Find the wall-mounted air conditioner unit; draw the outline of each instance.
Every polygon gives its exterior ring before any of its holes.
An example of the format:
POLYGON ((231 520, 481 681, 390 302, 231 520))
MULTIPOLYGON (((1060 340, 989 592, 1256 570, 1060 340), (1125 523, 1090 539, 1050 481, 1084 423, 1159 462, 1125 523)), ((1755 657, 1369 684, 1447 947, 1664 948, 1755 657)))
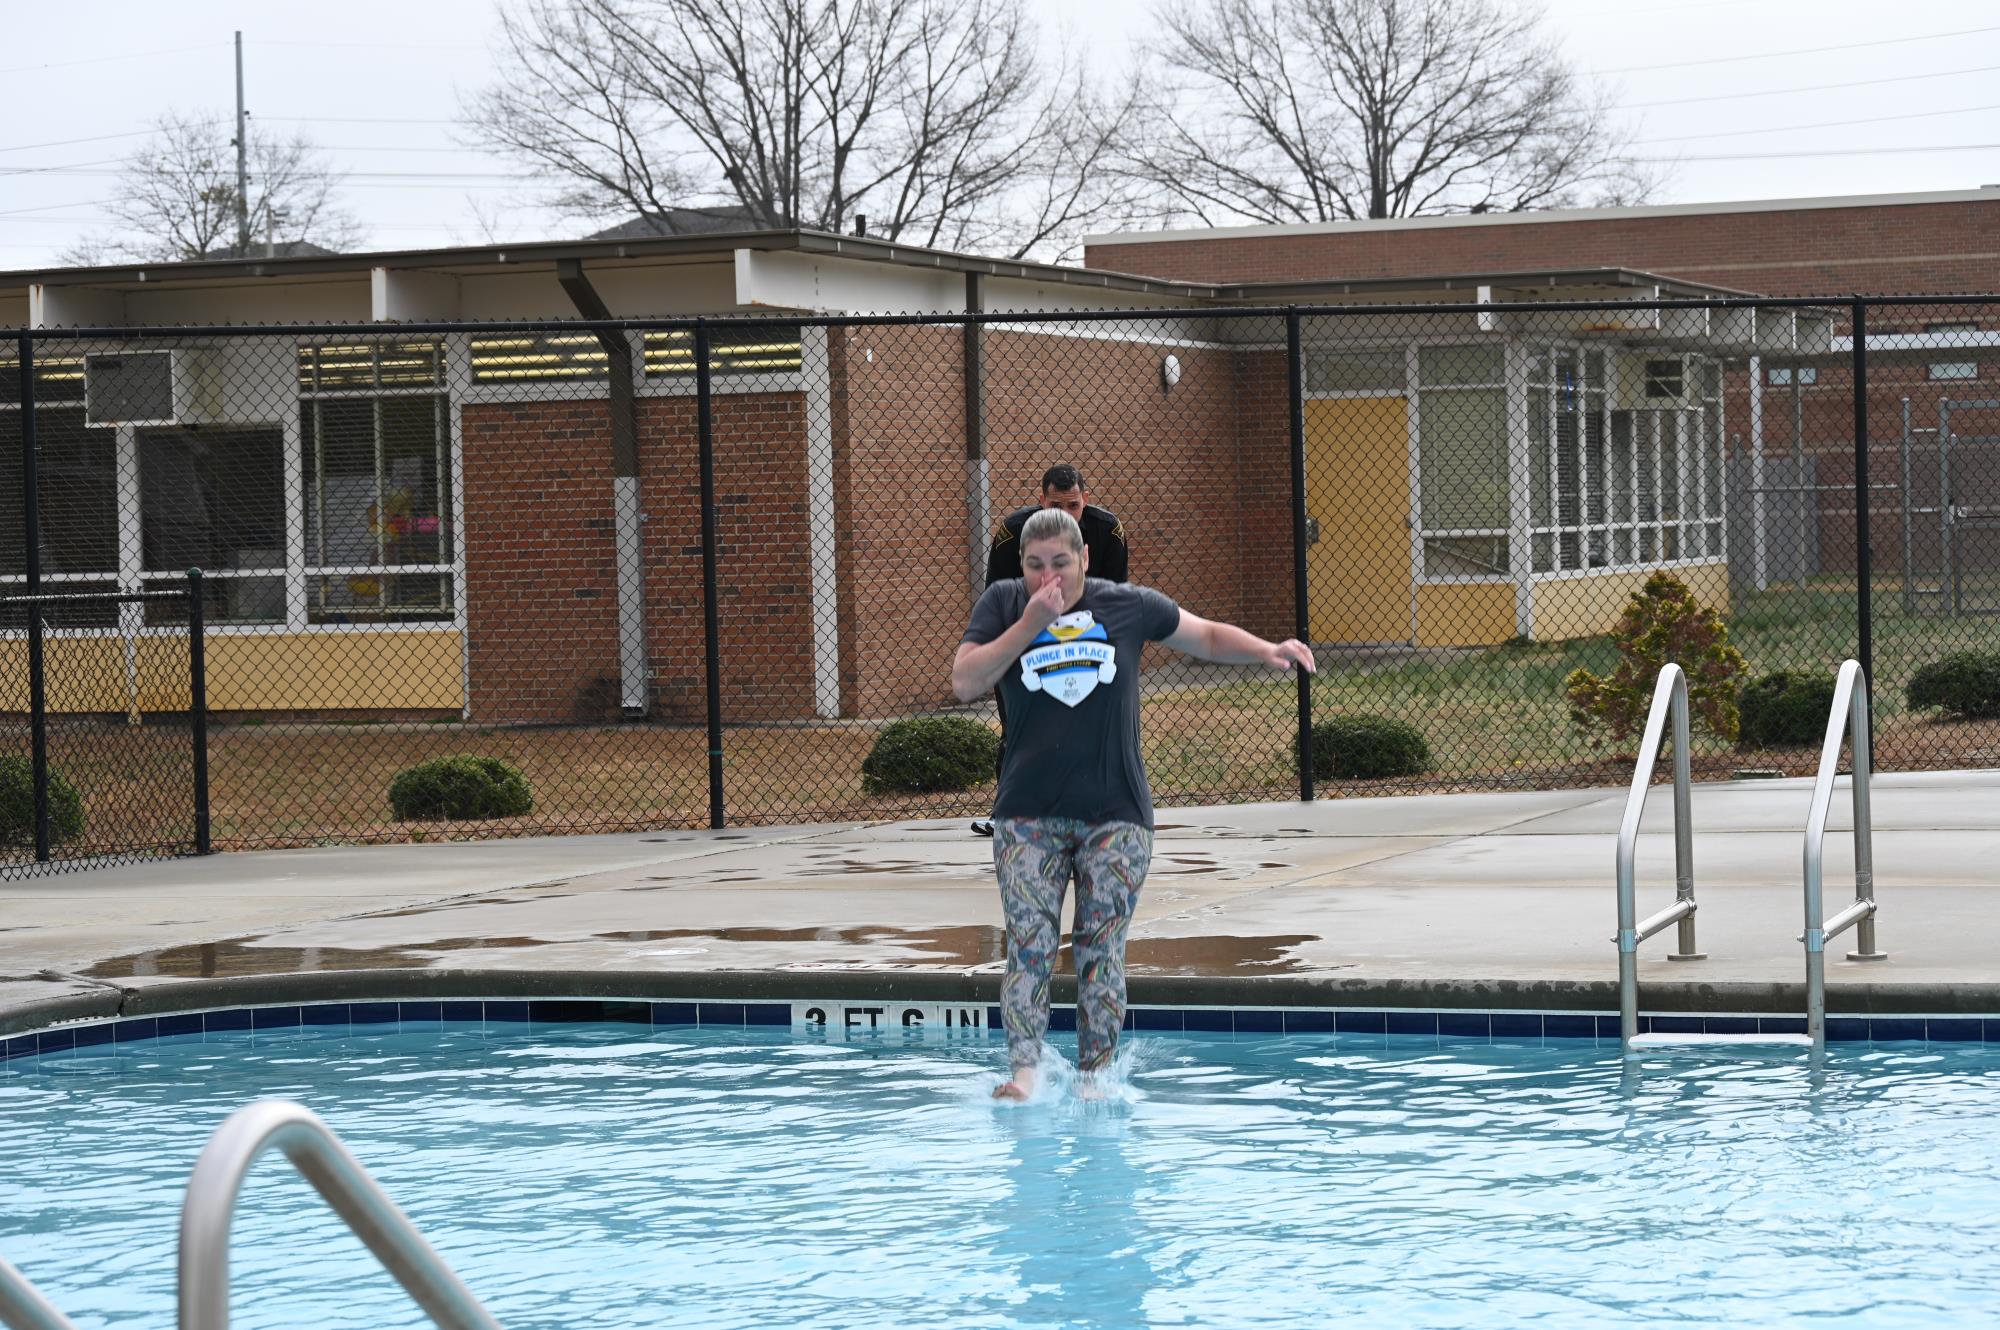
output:
POLYGON ((208 423, 217 419, 217 384, 203 349, 190 347, 87 354, 85 358, 85 418, 88 425, 163 425, 208 423))
POLYGON ((1613 407, 1622 410, 1683 410, 1695 406, 1699 393, 1694 368, 1688 356, 1676 353, 1635 350, 1618 356, 1613 362, 1613 407))

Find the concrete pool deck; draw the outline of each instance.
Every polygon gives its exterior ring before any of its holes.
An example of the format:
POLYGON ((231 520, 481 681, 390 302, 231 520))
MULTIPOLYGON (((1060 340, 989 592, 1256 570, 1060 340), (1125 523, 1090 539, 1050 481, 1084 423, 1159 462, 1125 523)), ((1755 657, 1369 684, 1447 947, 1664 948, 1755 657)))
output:
MULTIPOLYGON (((1001 921, 986 842, 954 819, 262 852, 74 871, 0 884, 0 1035, 67 1021, 265 1003, 518 996, 991 999, 1001 970, 1001 921)), ((1613 855, 1622 788, 1352 799, 1161 810, 1152 871, 1132 930, 1128 965, 1133 1003, 1613 1011, 1615 1004, 1613 855)), ((1838 1012, 2000 1014, 2000 770, 1879 775, 1872 788, 1881 963, 1845 961, 1846 937, 1828 950, 1829 1008, 1838 1012)), ((1671 929, 1641 948, 1642 1010, 1790 1014, 1803 1010, 1801 848, 1811 782, 1798 779, 1697 785, 1692 799, 1701 962, 1670 963, 1671 929)), ((1673 899, 1670 792, 1655 786, 1639 847, 1639 915, 1673 899)), ((1826 914, 1853 898, 1846 782, 1840 784, 1826 843, 1826 914)))

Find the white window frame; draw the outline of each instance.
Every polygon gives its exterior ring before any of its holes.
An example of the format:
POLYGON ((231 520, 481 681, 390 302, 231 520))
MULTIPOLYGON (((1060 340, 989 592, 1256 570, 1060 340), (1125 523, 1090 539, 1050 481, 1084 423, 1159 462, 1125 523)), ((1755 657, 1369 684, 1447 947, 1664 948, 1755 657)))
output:
POLYGON ((1578 343, 1535 344, 1526 363, 1548 365, 1548 378, 1537 383, 1531 369, 1521 387, 1530 410, 1542 409, 1549 442, 1546 480, 1552 519, 1560 519, 1562 496, 1554 367, 1560 357, 1574 357, 1578 371, 1577 395, 1587 404, 1594 395, 1608 475, 1596 479, 1590 472, 1589 432, 1580 411, 1575 436, 1578 522, 1531 523, 1528 534, 1535 543, 1534 578, 1542 580, 1596 576, 1714 563, 1726 558, 1726 469, 1719 464, 1726 433, 1718 358, 1690 353, 1686 373, 1694 381, 1693 406, 1685 408, 1620 410, 1612 406, 1608 381, 1595 389, 1589 386, 1587 352, 1599 351, 1607 370, 1615 348, 1578 343), (1614 418, 1621 413, 1629 417, 1631 441, 1627 494, 1630 517, 1615 521, 1608 469, 1614 462, 1614 418), (1666 518, 1658 507, 1670 458, 1678 477, 1676 517, 1666 518), (1588 521, 1593 482, 1601 487, 1604 520, 1588 521), (1588 562, 1592 536, 1600 537, 1607 557, 1601 565, 1588 562), (1714 408, 1716 439, 1705 439, 1710 406, 1714 408), (1642 493, 1654 501, 1651 518, 1639 512, 1642 493), (1539 545, 1545 536, 1551 558, 1543 568, 1539 545), (1650 469, 1651 487, 1641 490, 1642 468, 1650 469), (1573 537, 1573 559, 1563 538, 1573 537), (1707 465, 1711 449, 1719 465, 1707 465), (1621 544, 1629 549, 1629 557, 1620 558, 1621 544), (1644 555, 1650 542, 1654 557, 1644 555), (1706 392, 1711 380, 1718 391, 1706 392))
MULTIPOLYGON (((435 347, 438 369, 436 382, 421 387, 308 388, 295 370, 293 377, 294 419, 287 446, 287 504, 296 484, 297 504, 289 508, 287 533, 288 557, 288 630, 307 632, 457 631, 465 627, 461 452, 457 402, 452 391, 457 357, 468 342, 465 335, 432 335, 387 333, 299 340, 294 347, 294 365, 300 352, 323 345, 425 343, 435 347), (391 397, 430 397, 452 473, 444 490, 448 509, 442 516, 452 536, 452 559, 423 564, 390 565, 373 563, 325 564, 313 562, 306 540, 306 506, 312 499, 305 491, 304 429, 298 418, 307 407, 324 401, 365 400, 377 403, 391 397), (420 618, 338 623, 312 622, 312 591, 315 578, 369 576, 380 578, 403 575, 449 577, 452 597, 449 613, 420 618), (295 451, 289 444, 294 436, 299 440, 295 451)), ((323 418, 315 410, 314 439, 324 440, 323 418)), ((378 442, 382 424, 379 404, 373 414, 378 442)))

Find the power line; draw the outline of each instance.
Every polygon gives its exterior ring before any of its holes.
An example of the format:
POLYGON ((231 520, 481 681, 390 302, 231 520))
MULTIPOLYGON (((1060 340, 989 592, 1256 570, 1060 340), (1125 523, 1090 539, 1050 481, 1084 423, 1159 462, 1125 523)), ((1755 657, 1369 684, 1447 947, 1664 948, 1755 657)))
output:
POLYGON ((1835 83, 1661 100, 1614 104, 1613 109, 1631 110, 1833 90, 1933 79, 1991 72, 2000 69, 2000 65, 1835 83))
POLYGON ((369 117, 311 117, 259 115, 257 119, 268 122, 320 124, 376 124, 470 126, 475 122, 462 119, 424 119, 369 117))
POLYGON ((1838 157, 1852 156, 2000 150, 2000 143, 1913 145, 1846 149, 1796 150, 1756 153, 1722 154, 1670 157, 1632 158, 1636 162, 1652 164, 1674 164, 1694 162, 1749 161, 1838 157))
POLYGON ((1875 116, 1837 121, 1712 132, 1633 140, 1635 145, 1702 140, 1763 134, 1786 133, 1832 127, 1839 127, 2000 110, 2000 104, 1989 104, 1976 107, 1909 113, 1890 116, 1875 116))
POLYGON ((9 210, 0 213, 0 217, 18 217, 23 214, 48 211, 55 209, 83 207, 100 207, 113 201, 111 200, 90 200, 88 201, 72 201, 59 204, 45 205, 9 210))
POLYGON ((32 144, 0 147, 0 152, 14 152, 61 146, 100 142, 142 136, 156 132, 150 128, 119 133, 32 144))
POLYGON ((1731 56, 1711 57, 1687 61, 1587 71, 1592 76, 1613 74, 1669 70, 1724 63, 1729 63, 1861 49, 1999 32, 2000 25, 1972 29, 1827 46, 1731 56))
POLYGON ((212 42, 191 46, 144 51, 61 62, 51 62, 4 68, 0 68, 0 74, 8 74, 68 68, 110 62, 170 55, 215 49, 230 44, 212 42))
POLYGON ((423 44, 372 42, 336 42, 269 40, 246 41, 246 46, 273 47, 293 47, 337 49, 383 49, 429 51, 474 51, 485 52, 486 48, 476 44, 423 44))

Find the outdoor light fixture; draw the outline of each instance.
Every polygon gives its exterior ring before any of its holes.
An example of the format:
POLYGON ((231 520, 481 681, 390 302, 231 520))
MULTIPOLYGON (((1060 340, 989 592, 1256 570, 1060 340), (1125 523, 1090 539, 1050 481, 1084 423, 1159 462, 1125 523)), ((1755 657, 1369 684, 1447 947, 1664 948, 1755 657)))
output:
POLYGON ((1164 357, 1161 366, 1161 377, 1164 389, 1170 389, 1179 382, 1181 375, 1181 365, 1177 356, 1170 354, 1164 357))

